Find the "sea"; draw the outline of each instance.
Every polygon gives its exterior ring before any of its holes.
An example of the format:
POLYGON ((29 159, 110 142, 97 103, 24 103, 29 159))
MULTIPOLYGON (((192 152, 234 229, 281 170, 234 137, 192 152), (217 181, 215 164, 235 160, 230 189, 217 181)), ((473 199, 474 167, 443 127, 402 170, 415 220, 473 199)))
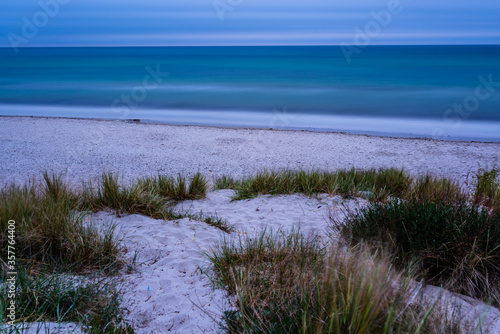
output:
POLYGON ((118 120, 190 125, 204 125, 226 127, 343 132, 398 137, 418 137, 453 140, 500 142, 500 45, 434 46, 368 46, 364 47, 328 46, 148 47, 78 47, 20 48, 17 53, 11 48, 0 48, 0 115, 110 119, 118 120))

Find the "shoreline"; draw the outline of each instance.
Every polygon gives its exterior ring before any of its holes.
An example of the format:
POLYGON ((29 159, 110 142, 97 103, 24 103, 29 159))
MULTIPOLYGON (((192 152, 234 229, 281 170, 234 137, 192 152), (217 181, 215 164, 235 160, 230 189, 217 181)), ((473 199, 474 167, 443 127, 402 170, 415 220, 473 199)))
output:
POLYGON ((112 121, 87 119, 17 116, 0 116, 0 140, 3 144, 0 149, 3 160, 0 170, 0 183, 4 184, 12 181, 24 182, 33 177, 39 177, 44 170, 58 174, 75 181, 85 178, 99 176, 104 170, 117 173, 126 180, 138 177, 162 174, 174 175, 181 172, 191 175, 199 171, 210 178, 225 174, 237 177, 251 175, 262 169, 314 169, 331 170, 349 168, 363 169, 389 167, 402 168, 414 175, 429 173, 454 179, 464 184, 478 168, 490 167, 500 164, 500 143, 482 142, 447 141, 433 139, 386 137, 344 133, 283 130, 232 128, 192 125, 175 125, 117 120, 112 121))
POLYGON ((362 131, 335 130, 316 128, 299 128, 277 127, 278 128, 255 126, 249 126, 217 125, 198 123, 181 123, 162 121, 158 121, 134 118, 127 119, 113 118, 81 117, 57 116, 36 116, 14 115, 0 115, 0 118, 45 119, 79 120, 84 121, 88 120, 102 122, 117 122, 148 125, 160 125, 176 127, 186 127, 209 128, 221 129, 244 130, 261 130, 266 131, 289 132, 323 133, 344 135, 351 136, 361 136, 379 138, 418 140, 424 140, 440 142, 465 143, 500 144, 500 139, 493 141, 466 139, 462 139, 454 137, 450 139, 435 138, 422 135, 423 136, 401 133, 399 136, 392 133, 370 131, 366 132, 362 131))
POLYGON ((93 106, 64 106, 0 104, 0 116, 7 117, 42 117, 72 119, 84 119, 117 121, 138 120, 142 123, 174 125, 184 125, 208 127, 243 129, 264 129, 352 134, 394 138, 412 138, 467 142, 500 142, 498 131, 500 123, 483 120, 448 119, 426 118, 385 116, 375 117, 371 115, 336 115, 314 112, 309 113, 299 112, 288 112, 286 106, 281 110, 275 109, 271 111, 255 110, 205 110, 138 108, 131 109, 127 108, 115 110, 111 107, 93 106))

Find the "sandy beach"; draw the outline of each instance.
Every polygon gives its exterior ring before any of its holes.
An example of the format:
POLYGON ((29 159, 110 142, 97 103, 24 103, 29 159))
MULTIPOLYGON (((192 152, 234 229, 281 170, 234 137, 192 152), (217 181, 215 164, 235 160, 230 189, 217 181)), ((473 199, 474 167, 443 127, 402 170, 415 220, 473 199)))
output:
MULTIPOLYGON (((21 183, 33 177, 39 178, 43 171, 62 174, 64 178, 73 183, 84 178, 99 176, 104 170, 117 173, 127 180, 150 175, 183 173, 189 176, 199 171, 211 179, 224 174, 239 177, 252 174, 263 169, 319 169, 396 167, 404 169, 414 175, 429 173, 456 179, 464 185, 470 175, 482 167, 492 166, 500 162, 500 143, 453 142, 419 139, 388 138, 346 134, 219 128, 88 120, 16 117, 0 117, 0 154, 2 161, 0 168, 0 183, 5 184, 14 180, 21 183)), ((123 275, 124 306, 129 310, 125 317, 134 327, 137 333, 216 333, 225 301, 224 292, 219 290, 213 291, 209 279, 199 270, 209 265, 203 254, 224 238, 235 238, 255 235, 266 229, 275 231, 300 228, 305 235, 315 233, 322 238, 327 238, 329 214, 334 211, 342 216, 342 208, 358 208, 367 204, 366 200, 324 195, 314 198, 298 195, 262 196, 249 200, 231 202, 232 190, 209 191, 206 199, 181 202, 175 207, 178 211, 220 217, 234 226, 235 232, 227 234, 216 228, 199 221, 186 218, 175 221, 157 220, 138 215, 128 215, 118 218, 113 214, 102 212, 96 214, 93 219, 100 224, 117 223, 117 232, 123 240, 126 251, 125 258, 132 259, 137 254, 137 267, 135 271, 123 275)), ((485 332, 496 333, 500 332, 500 312, 472 299, 453 295, 447 298, 461 305, 467 321, 475 322, 479 316, 489 312, 484 320, 485 332)), ((421 291, 423 295, 439 294, 429 286, 429 292, 421 291)), ((69 332, 63 328, 60 333, 69 332)))
POLYGON ((414 175, 429 173, 465 182, 469 176, 480 168, 500 164, 500 143, 459 142, 424 139, 391 138, 335 133, 322 133, 302 131, 286 131, 184 126, 73 119, 16 117, 0 117, 0 154, 2 161, 0 168, 0 185, 13 180, 23 182, 34 176, 38 177, 46 170, 51 173, 60 173, 71 181, 100 175, 104 170, 118 173, 126 179, 149 175, 185 173, 191 175, 198 171, 210 178, 226 174, 236 177, 250 175, 262 169, 316 169, 333 170, 341 168, 370 168, 391 167, 402 168, 414 175))

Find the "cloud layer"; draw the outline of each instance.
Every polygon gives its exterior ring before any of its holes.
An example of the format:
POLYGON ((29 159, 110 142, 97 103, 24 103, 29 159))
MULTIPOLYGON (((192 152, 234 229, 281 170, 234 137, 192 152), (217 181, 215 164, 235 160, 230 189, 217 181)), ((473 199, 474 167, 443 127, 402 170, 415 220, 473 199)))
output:
POLYGON ((5 0, 0 3, 0 46, 7 47, 14 43, 20 46, 93 46, 144 45, 269 45, 354 44, 368 36, 370 44, 500 44, 500 2, 496 0, 484 0, 478 3, 467 0, 358 0, 353 4, 343 0, 264 0, 120 0, 38 0, 5 0))

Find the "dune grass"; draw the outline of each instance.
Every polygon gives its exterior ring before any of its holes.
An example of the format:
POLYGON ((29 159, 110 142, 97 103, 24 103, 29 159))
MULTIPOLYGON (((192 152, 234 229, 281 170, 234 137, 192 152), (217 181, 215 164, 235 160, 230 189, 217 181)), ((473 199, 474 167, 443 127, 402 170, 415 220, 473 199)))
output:
MULTIPOLYGON (((78 191, 63 182, 61 176, 44 174, 41 182, 33 180, 22 187, 13 183, 4 187, 0 192, 0 250, 6 254, 8 243, 7 225, 9 220, 15 220, 16 255, 20 261, 26 261, 54 269, 78 272, 85 270, 115 270, 120 266, 118 241, 113 235, 113 225, 101 231, 89 220, 89 211, 97 211, 105 209, 111 209, 119 213, 136 213, 159 219, 178 219, 184 217, 173 212, 170 206, 179 200, 204 198, 208 185, 205 177, 198 173, 189 180, 180 175, 176 178, 162 176, 140 180, 127 186, 119 182, 118 176, 105 172, 99 182, 84 182, 82 189, 78 191)), ((217 226, 217 219, 209 221, 217 226)), ((219 220, 219 226, 225 225, 219 220)))
MULTIPOLYGON (((393 283, 401 279, 401 274, 390 266, 393 262, 400 271, 417 263, 419 270, 417 277, 455 291, 498 304, 500 300, 499 285, 500 226, 498 212, 500 193, 497 169, 479 171, 472 194, 468 194, 454 181, 427 175, 416 178, 399 169, 348 170, 329 171, 262 171, 251 177, 238 180, 227 176, 215 180, 214 189, 235 189, 235 200, 255 197, 261 194, 284 194, 303 193, 309 196, 321 193, 336 195, 365 197, 373 203, 370 207, 348 217, 346 221, 335 225, 351 243, 350 251, 320 244, 315 240, 305 239, 296 232, 290 235, 268 234, 236 243, 224 243, 208 255, 214 266, 211 277, 215 285, 229 290, 231 303, 236 308, 225 311, 223 326, 230 333, 290 332, 323 333, 459 332, 459 326, 435 315, 431 308, 407 303, 408 286, 393 283), (396 255, 390 259, 377 253, 383 248, 396 255), (365 242, 378 247, 359 246, 365 242)), ((62 272, 79 273, 99 272, 114 273, 124 264, 119 254, 119 241, 113 235, 113 226, 99 231, 89 219, 88 212, 109 209, 121 214, 136 213, 159 219, 177 219, 189 216, 231 233, 231 224, 219 218, 175 213, 171 208, 177 201, 203 199, 209 189, 206 178, 199 173, 188 179, 181 175, 141 178, 127 185, 116 175, 105 172, 97 182, 86 181, 79 191, 64 183, 60 177, 44 173, 42 183, 33 181, 23 186, 11 184, 0 190, 0 228, 7 232, 7 220, 16 220, 16 244, 23 298, 23 320, 77 321, 87 326, 87 330, 94 333, 133 333, 132 329, 121 320, 117 287, 106 284, 85 284, 74 286, 53 274, 62 272), (28 303, 32 294, 40 296, 38 305, 28 303)), ((6 253, 8 235, 2 231, 0 238, 1 251, 6 253)), ((4 299, 0 311, 4 312, 4 299)))
POLYGON ((464 190, 462 190, 458 182, 443 178, 437 177, 430 175, 424 175, 414 179, 411 185, 403 197, 403 199, 409 200, 426 201, 454 204, 460 204, 464 203, 468 200, 469 196, 464 190))
POLYGON ((206 255, 214 266, 209 274, 215 286, 228 290, 230 307, 224 311, 221 327, 228 333, 432 333, 460 333, 460 326, 433 312, 432 306, 425 308, 416 304, 409 304, 410 288, 400 273, 391 268, 389 260, 380 254, 375 255, 361 245, 349 250, 321 244, 318 240, 305 238, 295 231, 290 234, 264 232, 257 237, 236 241, 225 241, 206 255))
POLYGON ((113 236, 113 225, 101 231, 89 221, 85 212, 77 211, 80 203, 77 198, 58 177, 50 178, 45 174, 44 183, 40 185, 34 182, 21 187, 14 184, 10 184, 0 191, 0 248, 3 254, 7 254, 8 239, 7 224, 9 220, 15 220, 15 247, 17 260, 28 262, 32 265, 48 266, 58 270, 68 270, 78 272, 91 269, 102 270, 115 270, 120 266, 118 242, 113 236))
POLYGON ((353 246, 361 242, 368 242, 377 246, 387 248, 394 253, 394 262, 398 268, 406 268, 413 263, 418 266, 418 277, 429 283, 460 293, 492 303, 496 306, 500 306, 500 216, 488 213, 486 209, 464 204, 457 205, 440 202, 410 200, 412 201, 394 201, 387 203, 373 203, 369 206, 349 215, 345 221, 334 221, 334 227, 342 233, 353 246))
POLYGON ((226 233, 230 233, 230 232, 234 231, 234 226, 225 220, 221 218, 216 215, 204 215, 202 211, 201 210, 198 214, 186 213, 181 214, 182 217, 186 217, 194 220, 206 223, 206 224, 217 228, 226 233))
POLYGON ((494 212, 500 215, 500 169, 495 167, 491 169, 482 169, 475 175, 474 186, 474 193, 473 202, 478 205, 483 205, 489 208, 494 212))
POLYGON ((214 184, 214 190, 229 189, 236 189, 238 182, 233 177, 225 175, 222 175, 222 176, 215 179, 214 184))
POLYGON ((425 199, 432 198, 436 200, 446 200, 456 202, 465 201, 468 197, 456 182, 428 175, 417 178, 412 177, 403 170, 397 169, 377 169, 361 170, 353 168, 331 172, 314 170, 308 171, 271 171, 263 170, 252 177, 236 180, 228 176, 223 176, 215 180, 215 189, 234 189, 236 193, 233 199, 238 200, 253 198, 262 194, 268 194, 272 195, 302 193, 309 196, 321 193, 326 193, 334 195, 342 195, 346 197, 355 196, 363 197, 371 201, 385 201, 393 197, 406 199, 415 198, 425 199))
POLYGON ((286 194, 301 193, 311 196, 319 193, 366 198, 372 202, 368 208, 348 215, 345 221, 335 221, 334 226, 354 250, 348 257, 337 249, 323 250, 316 244, 311 248, 296 236, 285 238, 263 236, 237 244, 225 242, 208 255, 214 266, 212 277, 217 287, 226 289, 231 295, 230 302, 233 308, 224 312, 223 327, 228 333, 251 333, 270 332, 293 333, 356 333, 361 332, 392 333, 435 332, 460 333, 460 325, 446 320, 445 316, 434 314, 421 305, 406 306, 404 302, 408 290, 388 290, 380 283, 387 282, 387 277, 379 274, 396 275, 391 266, 412 273, 412 277, 500 306, 500 217, 498 213, 499 171, 495 169, 481 171, 477 174, 473 191, 469 194, 455 181, 430 175, 411 177, 402 170, 393 169, 367 170, 350 169, 332 172, 312 171, 263 171, 252 177, 237 180, 224 176, 215 181, 217 188, 228 188, 236 190, 233 200, 252 198, 261 194, 286 194), (387 301, 365 293, 365 284, 387 296, 387 301), (356 276, 344 266, 346 261, 360 275, 356 276), (362 310, 375 311, 380 306, 379 312, 372 318, 362 310), (379 252, 388 252, 392 257, 379 257, 379 252), (349 307, 354 305, 357 311, 351 313, 349 307))
MULTIPOLYGON (((7 254, 7 248, 13 239, 17 265, 13 271, 17 272, 16 283, 16 319, 23 322, 40 321, 54 321, 58 322, 75 321, 86 325, 92 322, 90 333, 112 333, 103 328, 114 328, 117 334, 126 326, 115 322, 121 311, 116 307, 119 296, 113 286, 101 283, 74 285, 75 275, 96 272, 108 274, 116 273, 125 261, 121 258, 119 241, 114 235, 114 226, 99 228, 90 221, 87 212, 81 210, 83 206, 82 197, 70 189, 59 176, 50 176, 44 172, 42 183, 33 181, 21 187, 14 184, 7 185, 0 192, 0 246, 2 254, 7 254), (8 220, 15 220, 15 231, 12 240, 6 232, 8 220), (73 276, 62 276, 58 273, 69 273, 73 276)), ((0 318, 2 322, 6 321, 7 298, 5 277, 0 277, 0 318)))
POLYGON ((154 177, 150 177, 142 178, 127 185, 123 182, 119 181, 118 176, 111 173, 103 173, 100 181, 96 184, 90 181, 84 183, 83 187, 83 191, 81 195, 84 199, 82 208, 87 208, 95 212, 104 209, 112 209, 119 215, 124 213, 145 215, 157 219, 178 219, 182 217, 172 211, 171 208, 177 201, 199 199, 204 198, 208 190, 208 184, 205 177, 197 172, 189 181, 183 176, 179 174, 176 178, 161 175, 154 177))
POLYGON ((165 219, 169 217, 169 212, 167 209, 167 200, 157 193, 138 184, 132 184, 128 186, 120 184, 117 176, 110 173, 104 173, 100 181, 95 187, 91 181, 84 184, 83 191, 81 195, 84 199, 83 207, 96 212, 107 208, 116 211, 117 215, 125 213, 136 214, 142 214, 157 219, 165 219))
POLYGON ((178 201, 187 200, 192 200, 204 198, 208 190, 208 184, 206 178, 201 173, 197 173, 188 181, 183 175, 178 174, 176 178, 162 175, 155 177, 144 178, 139 180, 138 185, 142 188, 155 193, 163 197, 168 200, 174 200, 178 201))
MULTIPOLYGON (((28 273, 26 269, 20 267, 17 275, 16 282, 17 291, 16 296, 16 318, 25 322, 34 322, 47 321, 59 323, 66 322, 81 323, 88 333, 134 333, 131 327, 124 322, 121 315, 122 311, 119 305, 120 297, 116 284, 105 280, 89 282, 79 278, 43 273, 35 276, 28 273)), ((9 301, 7 297, 7 287, 4 283, 0 288, 0 324, 6 319, 6 309, 9 301)))

